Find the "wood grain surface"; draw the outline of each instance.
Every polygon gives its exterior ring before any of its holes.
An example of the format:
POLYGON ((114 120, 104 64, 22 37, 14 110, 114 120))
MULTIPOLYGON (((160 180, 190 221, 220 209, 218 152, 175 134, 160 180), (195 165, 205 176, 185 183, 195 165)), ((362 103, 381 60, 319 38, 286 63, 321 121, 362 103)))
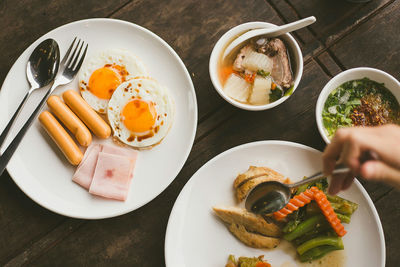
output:
MULTIPOLYGON (((359 66, 375 67, 391 73, 395 78, 400 79, 400 1, 390 0, 375 0, 362 4, 356 4, 341 0, 334 1, 328 0, 257 0, 205 1, 183 0, 159 1, 155 0, 79 1, 56 0, 52 1, 27 0, 15 1, 5 0, 0 2, 0 81, 4 80, 9 69, 25 48, 42 35, 57 27, 76 20, 97 17, 109 17, 133 22, 149 29, 169 43, 182 59, 192 77, 196 92, 199 110, 198 128, 193 148, 185 165, 171 185, 155 199, 140 209, 116 218, 90 221, 67 218, 51 212, 33 202, 18 188, 6 172, 0 178, 0 265, 11 266, 164 266, 164 240, 169 214, 180 191, 193 174, 211 158, 228 149, 241 144, 261 140, 285 140, 301 143, 323 151, 325 144, 318 132, 315 119, 315 106, 320 91, 330 78, 346 69, 359 66), (282 24, 311 15, 317 16, 317 22, 310 27, 293 34, 302 49, 305 61, 303 77, 299 86, 291 98, 274 109, 260 112, 250 112, 237 109, 226 102, 217 94, 212 85, 208 69, 209 57, 214 45, 223 33, 238 24, 250 21, 265 21, 277 24, 282 24)), ((385 235, 387 257, 386 266, 400 266, 400 245, 397 225, 400 220, 400 193, 386 185, 362 181, 375 204, 381 219, 385 235)))

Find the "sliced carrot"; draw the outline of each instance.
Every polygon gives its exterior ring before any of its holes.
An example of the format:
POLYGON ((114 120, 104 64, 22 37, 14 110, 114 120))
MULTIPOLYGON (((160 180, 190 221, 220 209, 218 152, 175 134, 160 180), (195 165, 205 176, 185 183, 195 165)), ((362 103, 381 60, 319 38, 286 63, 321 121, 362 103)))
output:
POLYGON ((271 84, 271 90, 272 90, 276 89, 277 85, 273 82, 271 84))
POLYGON ((342 237, 347 233, 333 209, 324 192, 320 190, 314 186, 300 194, 296 196, 294 196, 284 208, 274 213, 275 219, 280 220, 286 217, 287 215, 309 203, 311 200, 315 200, 324 215, 331 226, 337 234, 338 236, 342 237))
POLYGON ((265 262, 258 262, 257 264, 256 262, 256 267, 271 267, 271 265, 269 263, 265 262))
POLYGON ((245 74, 245 78, 246 82, 251 83, 253 83, 256 76, 256 73, 251 73, 253 74, 248 73, 250 74, 245 74))
POLYGON ((294 196, 284 208, 274 213, 274 215, 275 219, 280 220, 284 218, 288 215, 309 203, 313 200, 313 192, 309 189, 308 189, 298 195, 294 196))
POLYGON ((341 237, 345 235, 347 233, 333 209, 331 205, 323 191, 320 190, 316 187, 312 187, 311 190, 312 191, 314 196, 314 200, 316 201, 322 212, 331 226, 337 234, 337 235, 341 237))
POLYGON ((226 66, 222 68, 221 67, 220 73, 220 77, 223 83, 225 83, 226 79, 233 73, 237 73, 236 72, 233 68, 233 66, 226 66))

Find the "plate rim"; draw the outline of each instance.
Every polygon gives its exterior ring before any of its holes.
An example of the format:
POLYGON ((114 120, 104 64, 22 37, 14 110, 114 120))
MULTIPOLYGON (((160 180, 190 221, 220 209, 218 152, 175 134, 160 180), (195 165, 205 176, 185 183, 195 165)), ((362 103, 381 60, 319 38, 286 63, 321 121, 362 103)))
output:
POLYGON ((85 216, 85 214, 75 214, 68 209, 61 210, 57 208, 47 206, 45 201, 38 199, 34 196, 25 190, 20 185, 21 181, 16 176, 15 170, 12 166, 12 158, 6 168, 9 175, 21 191, 32 200, 40 206, 57 214, 73 218, 91 220, 111 218, 127 214, 144 206, 153 200, 166 190, 176 178, 184 166, 193 147, 195 136, 197 131, 198 113, 198 108, 196 92, 194 86, 193 81, 186 66, 183 61, 177 53, 168 43, 155 33, 144 27, 129 21, 111 18, 88 18, 67 23, 53 29, 40 36, 27 47, 24 50, 18 57, 12 65, 4 79, 0 91, 0 99, 3 98, 5 84, 8 79, 11 79, 11 71, 17 63, 22 57, 24 53, 33 47, 46 36, 75 24, 92 23, 115 23, 116 25, 121 24, 131 27, 144 32, 157 40, 172 54, 184 71, 184 74, 190 85, 187 89, 192 91, 193 101, 194 106, 193 110, 194 112, 193 116, 192 129, 190 140, 190 145, 186 148, 185 157, 179 168, 177 168, 173 177, 166 186, 149 199, 122 211, 110 213, 106 215, 85 216))
MULTIPOLYGON (((174 204, 169 216, 165 237, 164 248, 164 257, 165 263, 167 267, 172 266, 171 264, 167 264, 171 261, 169 258, 169 251, 168 244, 171 243, 172 233, 172 229, 171 222, 173 217, 177 216, 178 211, 177 208, 177 203, 180 203, 181 199, 185 191, 194 181, 199 172, 206 168, 215 161, 222 157, 226 155, 234 152, 238 150, 255 146, 264 145, 284 145, 303 149, 314 152, 323 153, 316 149, 303 144, 298 143, 289 141, 277 140, 264 140, 260 141, 251 142, 239 145, 226 150, 218 154, 209 160, 198 169, 190 178, 186 183, 180 192, 174 204)), ((378 227, 378 231, 380 239, 380 250, 382 256, 381 261, 381 266, 384 267, 386 260, 386 253, 385 238, 381 221, 378 213, 375 206, 368 193, 362 185, 357 179, 353 179, 355 184, 367 201, 372 212, 374 218, 377 223, 378 227)))

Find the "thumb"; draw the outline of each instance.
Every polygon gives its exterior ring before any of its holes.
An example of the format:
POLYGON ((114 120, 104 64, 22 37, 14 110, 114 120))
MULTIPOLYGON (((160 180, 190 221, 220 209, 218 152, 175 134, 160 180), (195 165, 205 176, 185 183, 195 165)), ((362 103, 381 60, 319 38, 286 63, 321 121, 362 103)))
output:
POLYGON ((400 188, 400 170, 394 168, 380 161, 367 161, 361 166, 360 171, 361 176, 365 179, 370 180, 374 180, 386 183, 393 186, 397 188, 400 188))

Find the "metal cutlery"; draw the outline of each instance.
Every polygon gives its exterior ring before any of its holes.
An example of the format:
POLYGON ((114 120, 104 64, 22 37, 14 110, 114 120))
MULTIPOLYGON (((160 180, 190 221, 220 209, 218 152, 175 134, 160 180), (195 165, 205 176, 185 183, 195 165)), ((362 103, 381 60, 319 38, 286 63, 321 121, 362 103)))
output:
POLYGON ((60 58, 60 54, 58 45, 56 41, 52 39, 46 39, 37 46, 32 53, 28 60, 27 64, 26 75, 31 87, 25 95, 22 101, 15 112, 11 119, 6 126, 0 136, 0 148, 5 140, 11 128, 30 95, 36 90, 46 86, 52 82, 53 82, 58 70, 60 58))
POLYGON ((69 48, 60 64, 57 75, 51 88, 47 91, 45 95, 37 107, 26 122, 13 140, 4 152, 0 157, 0 175, 2 174, 6 167, 9 161, 29 128, 46 102, 47 99, 50 95, 58 86, 67 84, 72 81, 79 70, 82 64, 86 54, 88 47, 87 43, 84 50, 81 54, 81 52, 85 42, 78 40, 76 46, 74 46, 77 38, 75 38, 69 48))
MULTIPOLYGON (((246 199, 245 205, 246 209, 252 212, 259 214, 267 214, 272 213, 281 209, 286 206, 290 199, 292 195, 292 189, 311 182, 321 179, 325 177, 322 171, 314 174, 305 179, 301 180, 298 182, 291 184, 285 184, 275 181, 270 181, 264 182, 260 184, 253 188, 249 194, 246 199)), ((334 169, 332 175, 344 174, 350 172, 349 168, 343 164, 337 164, 334 169)))

